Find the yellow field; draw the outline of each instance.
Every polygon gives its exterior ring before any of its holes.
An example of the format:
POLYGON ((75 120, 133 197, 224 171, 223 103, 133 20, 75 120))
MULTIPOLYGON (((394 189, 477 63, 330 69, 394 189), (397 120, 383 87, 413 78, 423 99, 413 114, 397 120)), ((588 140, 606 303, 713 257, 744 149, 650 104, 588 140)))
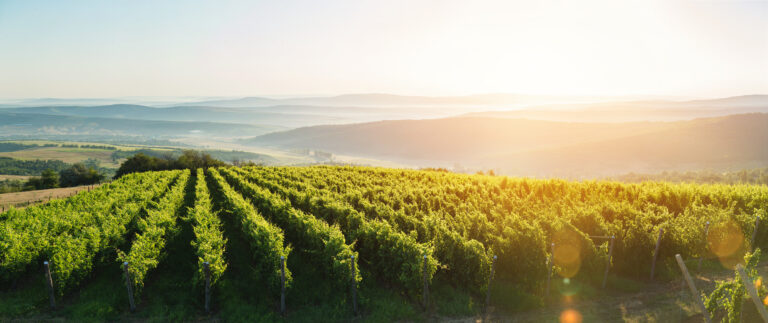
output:
POLYGON ((12 206, 18 208, 22 208, 27 206, 46 202, 51 199, 64 198, 74 195, 81 191, 90 189, 92 187, 98 187, 99 185, 93 186, 83 186, 51 189, 20 192, 0 194, 0 210, 6 210, 12 206))
POLYGON ((87 148, 73 148, 51 147, 42 147, 11 152, 0 152, 0 157, 9 157, 24 160, 32 160, 36 159, 47 160, 60 160, 67 163, 73 163, 82 162, 90 158, 93 158, 101 161, 101 166, 109 168, 118 168, 120 164, 111 161, 112 150, 95 149, 87 148))
POLYGON ((5 180, 26 180, 30 178, 32 176, 14 175, 4 175, 0 174, 0 181, 5 180))

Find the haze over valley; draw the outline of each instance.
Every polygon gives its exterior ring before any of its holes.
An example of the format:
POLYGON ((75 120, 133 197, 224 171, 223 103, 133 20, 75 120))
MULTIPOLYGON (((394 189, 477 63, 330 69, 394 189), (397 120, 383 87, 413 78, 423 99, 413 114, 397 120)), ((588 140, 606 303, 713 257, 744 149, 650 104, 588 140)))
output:
POLYGON ((493 170, 502 174, 546 177, 595 178, 633 172, 653 173, 665 171, 711 170, 720 171, 768 166, 768 126, 768 94, 697 100, 665 100, 654 98, 631 101, 608 101, 611 97, 562 97, 501 94, 454 97, 429 97, 382 94, 358 94, 326 97, 280 98, 253 97, 196 101, 192 98, 159 99, 145 104, 103 104, 126 99, 55 99, 6 101, 0 110, 0 139, 65 139, 111 142, 129 140, 133 142, 160 140, 191 147, 222 147, 274 156, 277 164, 299 164, 327 162, 414 167, 441 167, 459 171, 493 170), (323 152, 322 158, 315 157, 314 151, 323 152))

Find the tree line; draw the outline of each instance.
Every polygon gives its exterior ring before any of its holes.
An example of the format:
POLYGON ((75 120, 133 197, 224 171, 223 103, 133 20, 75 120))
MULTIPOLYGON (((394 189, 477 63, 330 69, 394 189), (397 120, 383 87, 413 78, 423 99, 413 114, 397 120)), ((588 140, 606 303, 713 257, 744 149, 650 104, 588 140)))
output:
POLYGON ((717 172, 709 170, 699 171, 688 171, 684 172, 674 171, 667 171, 657 174, 641 174, 631 173, 619 176, 612 179, 623 182, 636 183, 651 181, 661 181, 679 183, 694 183, 713 184, 717 183, 730 184, 747 184, 768 185, 768 168, 760 168, 756 169, 748 169, 736 171, 721 172, 717 172))
POLYGON ((119 178, 127 174, 139 172, 168 170, 189 169, 216 167, 228 165, 224 162, 213 158, 210 154, 193 150, 184 150, 180 156, 176 157, 169 155, 159 157, 155 156, 150 156, 143 153, 139 153, 132 156, 122 163, 116 173, 115 178, 119 178))
POLYGON ((88 166, 83 163, 77 163, 58 172, 53 169, 47 169, 42 172, 40 176, 31 177, 25 181, 21 180, 8 180, 0 181, 0 193, 5 193, 66 187, 97 184, 104 180, 106 176, 92 166, 88 166))

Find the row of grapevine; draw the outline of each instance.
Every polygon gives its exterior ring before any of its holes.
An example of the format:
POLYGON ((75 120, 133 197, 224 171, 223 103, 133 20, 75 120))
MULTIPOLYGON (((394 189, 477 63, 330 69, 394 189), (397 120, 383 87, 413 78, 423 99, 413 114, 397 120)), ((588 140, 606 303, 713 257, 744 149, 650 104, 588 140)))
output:
POLYGON ((174 231, 178 231, 176 225, 180 209, 184 200, 185 189, 190 176, 190 170, 184 170, 177 178, 170 190, 161 198, 157 201, 150 202, 145 209, 146 213, 145 217, 137 219, 138 232, 133 240, 128 253, 118 250, 118 261, 131 263, 131 275, 139 290, 143 285, 147 272, 157 267, 163 254, 164 248, 169 237, 174 231))
MULTIPOLYGON (((449 229, 448 225, 441 219, 428 215, 419 218, 411 216, 407 216, 401 212, 397 212, 387 205, 362 199, 359 194, 357 199, 347 199, 348 195, 343 195, 332 190, 326 190, 327 194, 334 199, 348 203, 358 211, 369 217, 387 222, 395 229, 408 233, 416 231, 416 240, 423 243, 432 243, 434 247, 435 257, 448 268, 449 279, 459 283, 468 288, 482 290, 487 282, 490 271, 490 258, 486 254, 483 245, 475 240, 466 240, 456 232, 449 229)), ((268 178, 282 186, 304 192, 310 186, 321 186, 320 181, 327 181, 333 176, 311 176, 312 183, 306 183, 291 179, 296 177, 288 176, 287 171, 279 175, 261 168, 253 168, 249 170, 258 174, 257 178, 268 178)))
POLYGON ((534 238, 538 232, 530 227, 522 226, 518 223, 507 222, 508 229, 494 239, 486 239, 480 242, 462 235, 460 231, 453 228, 451 224, 460 221, 452 217, 448 218, 430 210, 427 214, 408 212, 402 209, 394 210, 392 206, 402 202, 387 204, 377 201, 365 190, 366 186, 359 177, 346 175, 340 170, 332 172, 325 172, 320 168, 302 169, 300 173, 295 169, 285 167, 275 179, 289 186, 302 190, 309 186, 319 187, 341 201, 346 201, 361 212, 389 220, 398 228, 408 227, 402 223, 411 222, 417 237, 435 244, 435 253, 439 260, 448 265, 447 279, 462 283, 466 287, 477 290, 484 289, 489 273, 489 256, 486 256, 484 245, 492 247, 490 253, 500 258, 499 265, 507 270, 500 271, 499 275, 512 281, 532 283, 540 280, 544 272, 545 247, 544 242, 534 238), (527 252, 523 253, 513 248, 525 248, 527 252), (511 270, 510 264, 515 264, 515 271, 511 270), (503 248, 492 248, 499 245, 503 248))
POLYGON ((355 248, 365 260, 371 264, 371 270, 391 282, 399 284, 408 291, 415 294, 421 292, 423 280, 431 280, 437 269, 438 263, 432 254, 432 247, 419 243, 412 237, 396 230, 388 223, 378 220, 369 220, 362 214, 347 204, 336 200, 326 194, 313 189, 301 192, 259 179, 259 177, 247 175, 247 179, 276 193, 289 199, 294 207, 308 213, 321 218, 330 224, 335 224, 339 226, 346 237, 347 241, 356 241, 355 248))
MULTIPOLYGON (((293 242, 294 246, 304 248, 310 251, 314 261, 322 265, 331 279, 339 286, 348 286, 352 276, 352 267, 350 262, 354 261, 354 266, 357 267, 356 254, 346 242, 344 236, 337 226, 330 226, 325 222, 292 207, 289 202, 265 189, 254 185, 244 180, 240 176, 230 169, 219 169, 232 186, 249 198, 259 211, 272 222, 283 229, 289 241, 293 242)), ((362 278, 357 271, 353 280, 356 284, 362 278)))
POLYGON ((90 273, 95 258, 122 244, 131 224, 144 205, 167 189, 167 184, 178 174, 173 172, 158 172, 154 173, 130 175, 92 191, 82 193, 64 200, 56 200, 20 211, 12 211, 0 225, 0 274, 4 280, 13 279, 23 273, 25 269, 43 259, 50 260, 52 272, 60 293, 75 285, 90 273))
POLYGON ((192 242, 198 261, 198 274, 194 280, 199 283, 204 281, 205 277, 204 268, 204 263, 209 263, 209 267, 211 278, 211 284, 214 284, 223 274, 227 267, 227 265, 224 255, 226 240, 223 235, 221 221, 218 216, 218 213, 213 211, 211 198, 208 187, 206 183, 204 171, 201 169, 196 169, 195 198, 195 206, 188 211, 189 218, 193 225, 193 230, 195 237, 192 242))
MULTIPOLYGON (((268 222, 256 209, 228 184, 216 169, 210 168, 206 173, 209 183, 215 190, 215 196, 222 201, 224 210, 229 214, 220 213, 224 216, 230 215, 234 217, 233 222, 237 223, 243 235, 247 238, 251 248, 252 258, 256 264, 255 268, 258 279, 265 282, 271 292, 276 292, 281 284, 281 259, 286 259, 291 249, 284 244, 284 235, 282 230, 268 222)), ((292 278, 290 271, 286 268, 286 285, 290 284, 292 278)))
POLYGON ((611 182, 516 179, 431 172, 355 167, 319 167, 301 168, 282 167, 262 169, 258 175, 269 178, 277 186, 292 187, 300 191, 310 187, 347 202, 367 215, 379 216, 404 232, 416 231, 419 240, 434 234, 434 219, 438 219, 466 241, 475 239, 483 244, 489 253, 499 257, 497 275, 512 280, 525 279, 527 285, 534 286, 546 275, 545 264, 550 243, 555 242, 555 249, 575 247, 580 255, 579 268, 573 269, 562 263, 556 263, 562 273, 591 274, 602 272, 608 257, 608 240, 594 240, 589 236, 615 236, 612 272, 636 278, 648 277, 659 229, 663 228, 659 258, 663 268, 674 271, 673 255, 679 253, 687 257, 711 256, 706 235, 707 221, 711 223, 709 237, 734 225, 743 237, 743 250, 749 250, 750 234, 756 232, 756 245, 765 244, 768 225, 760 224, 755 232, 755 221, 765 220, 768 201, 768 189, 758 186, 695 185, 658 183, 624 184, 611 182), (418 221, 430 224, 420 226, 418 221))

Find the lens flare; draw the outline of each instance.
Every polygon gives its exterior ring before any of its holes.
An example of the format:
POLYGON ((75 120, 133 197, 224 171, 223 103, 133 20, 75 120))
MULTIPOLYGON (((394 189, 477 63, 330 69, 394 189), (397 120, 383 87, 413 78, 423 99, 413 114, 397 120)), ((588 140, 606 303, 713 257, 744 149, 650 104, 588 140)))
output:
POLYGON ((746 251, 744 247, 744 235, 740 227, 732 221, 727 221, 714 226, 709 232, 707 238, 709 247, 713 254, 717 256, 723 266, 731 269, 735 268, 735 265, 743 261, 743 257, 746 251))
POLYGON ((578 311, 571 309, 569 309, 562 312, 559 319, 560 319, 560 323, 581 323, 583 320, 582 316, 578 311))
POLYGON ((566 229, 555 234, 554 238, 555 244, 553 252, 553 264, 559 268, 559 274, 565 278, 570 278, 575 276, 579 272, 581 265, 581 241, 577 233, 566 229))

